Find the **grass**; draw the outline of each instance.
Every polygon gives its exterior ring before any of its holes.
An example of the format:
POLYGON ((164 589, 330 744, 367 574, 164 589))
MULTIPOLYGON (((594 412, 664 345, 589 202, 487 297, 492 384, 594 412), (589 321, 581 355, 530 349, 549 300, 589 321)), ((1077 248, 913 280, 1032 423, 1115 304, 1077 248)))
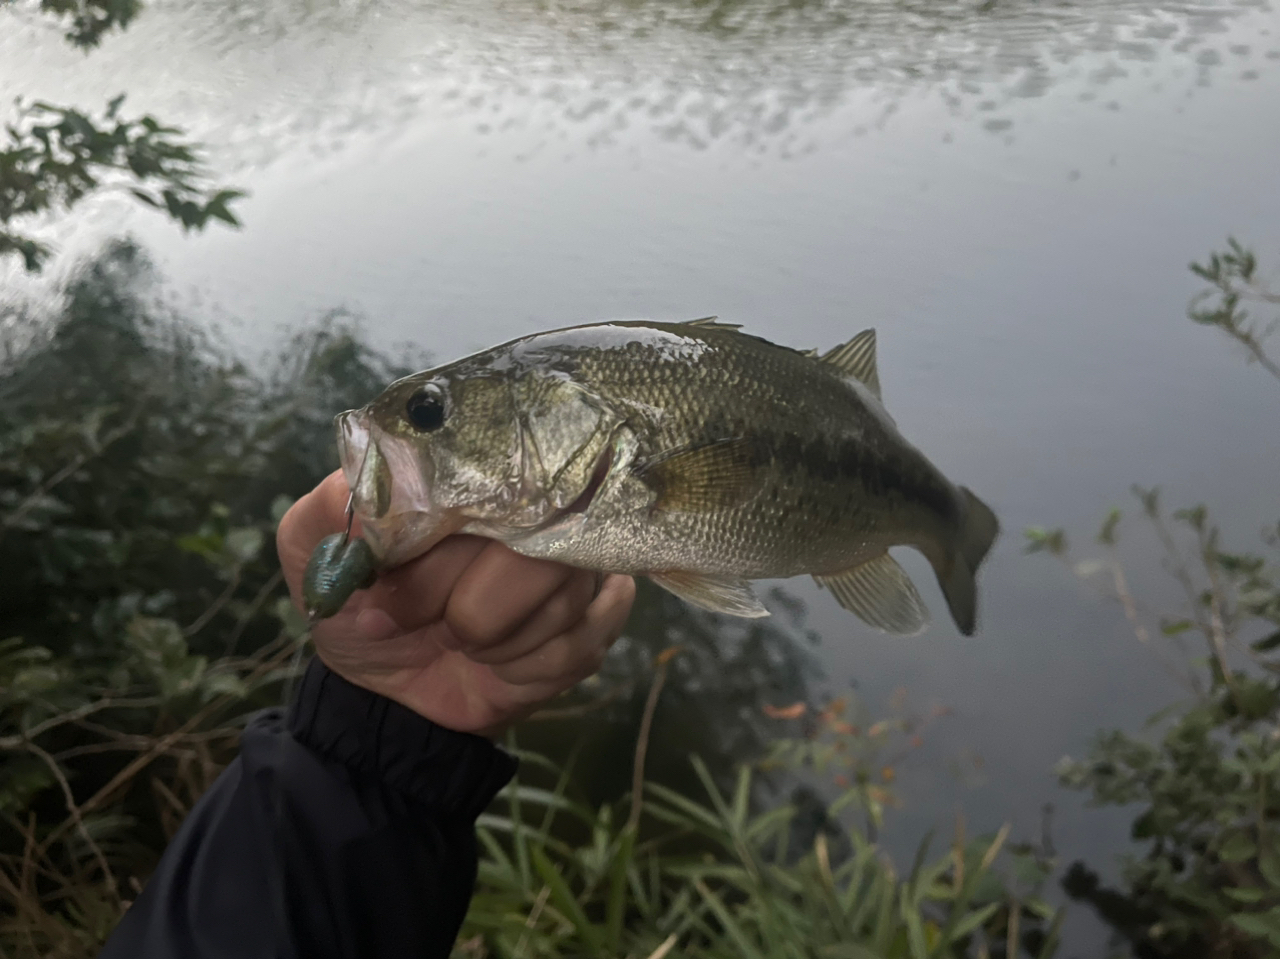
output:
POLYGON ((800 808, 787 804, 757 809, 754 770, 742 764, 730 789, 723 789, 698 757, 690 759, 701 788, 698 796, 643 781, 646 728, 657 706, 667 664, 660 655, 635 750, 638 788, 617 804, 592 806, 569 799, 573 766, 558 768, 540 756, 521 753, 525 766, 556 775, 554 788, 539 788, 519 779, 507 787, 477 825, 482 852, 478 889, 455 953, 456 959, 529 959, 533 957, 744 957, 750 959, 918 959, 969 956, 1052 956, 1056 950, 1063 916, 1034 895, 1019 901, 999 866, 1028 853, 1008 848, 1008 831, 966 841, 961 826, 947 853, 931 861, 926 837, 909 870, 902 874, 860 827, 843 824, 839 817, 863 804, 865 792, 852 786, 829 808, 821 829, 800 829, 800 808))

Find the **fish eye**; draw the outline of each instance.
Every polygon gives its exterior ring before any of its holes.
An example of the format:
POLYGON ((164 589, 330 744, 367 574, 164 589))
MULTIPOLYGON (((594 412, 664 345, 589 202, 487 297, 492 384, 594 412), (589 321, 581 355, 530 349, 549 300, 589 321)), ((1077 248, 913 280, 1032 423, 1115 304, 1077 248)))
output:
POLYGON ((434 384, 428 384, 411 396, 406 405, 405 414, 408 421, 416 429, 422 432, 434 431, 442 426, 445 419, 445 407, 443 395, 439 387, 434 384))

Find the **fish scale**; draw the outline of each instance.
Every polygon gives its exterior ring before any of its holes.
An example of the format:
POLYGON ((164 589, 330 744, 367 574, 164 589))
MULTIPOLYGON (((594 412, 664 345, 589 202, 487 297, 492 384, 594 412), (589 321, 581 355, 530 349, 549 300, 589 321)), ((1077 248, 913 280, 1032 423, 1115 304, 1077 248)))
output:
POLYGON ((800 463, 777 457, 776 435, 845 438, 861 445, 860 456, 882 472, 914 470, 944 491, 949 484, 923 457, 908 446, 889 421, 870 406, 874 399, 800 353, 734 332, 710 329, 692 334, 710 347, 692 366, 641 344, 603 351, 586 345, 572 351, 582 383, 619 406, 637 402, 666 411, 658 430, 646 433, 643 421, 631 425, 644 438, 641 456, 730 436, 742 436, 775 453, 761 468, 760 489, 736 508, 699 513, 662 511, 631 525, 629 536, 611 535, 589 552, 585 543, 578 546, 584 565, 604 565, 628 572, 687 567, 695 558, 705 569, 750 579, 840 570, 883 548, 881 530, 895 529, 900 543, 913 545, 939 533, 954 517, 912 511, 893 483, 878 497, 857 483, 823 480, 800 463))

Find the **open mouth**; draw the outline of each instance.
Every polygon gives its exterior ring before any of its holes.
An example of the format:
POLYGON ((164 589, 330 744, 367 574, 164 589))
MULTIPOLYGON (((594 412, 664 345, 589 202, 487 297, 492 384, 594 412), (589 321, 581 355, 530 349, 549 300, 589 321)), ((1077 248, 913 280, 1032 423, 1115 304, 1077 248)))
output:
POLYGON ((370 429, 361 411, 349 410, 337 416, 338 449, 341 466, 349 488, 354 492, 360 488, 363 479, 371 445, 370 429))
POLYGON ((398 565, 425 551, 453 530, 444 514, 431 503, 422 474, 421 461, 412 448, 382 433, 362 409, 342 413, 337 419, 338 445, 343 472, 352 493, 353 506, 362 523, 362 533, 382 566, 398 565))

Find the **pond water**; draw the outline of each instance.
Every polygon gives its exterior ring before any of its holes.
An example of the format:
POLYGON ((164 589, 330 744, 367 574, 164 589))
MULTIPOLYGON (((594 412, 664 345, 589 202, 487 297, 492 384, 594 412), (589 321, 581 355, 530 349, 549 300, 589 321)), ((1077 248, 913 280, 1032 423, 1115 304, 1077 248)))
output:
MULTIPOLYGON (((1005 531, 982 575, 982 627, 972 639, 957 635, 923 559, 903 557, 935 615, 929 632, 903 641, 870 632, 805 580, 785 584, 821 641, 811 648, 825 675, 813 685, 837 694, 854 684, 874 712, 887 710, 898 688, 915 711, 949 707, 900 773, 906 808, 893 819, 888 840, 904 842, 963 809, 972 832, 1012 821, 1015 835, 1038 837, 1045 803, 1057 806, 1052 837, 1061 857, 1106 866, 1127 837, 1126 817, 1092 811, 1056 786, 1051 766, 1104 726, 1133 727, 1179 693, 1127 630, 1118 610, 1050 560, 1022 555, 1022 528, 1058 524, 1086 543, 1109 505, 1125 502, 1129 483, 1162 484, 1171 503, 1208 502, 1239 545, 1280 512, 1280 398, 1267 378, 1184 312, 1199 283, 1185 268, 1234 234, 1272 265, 1280 255, 1280 19, 1268 3, 1096 2, 863 2, 496 0, 238 3, 178 0, 152 3, 131 30, 83 56, 25 8, 0 13, 0 91, 90 106, 117 92, 206 142, 218 177, 251 191, 239 209, 246 228, 191 237, 112 198, 53 235, 64 252, 47 283, 107 235, 131 231, 158 265, 167 295, 253 353, 329 309, 349 310, 381 346, 410 342, 442 361, 541 328, 605 318, 718 316, 786 345, 828 347, 874 324, 885 403, 908 438, 997 509, 1005 531)), ((1134 580, 1155 605, 1174 601, 1147 546, 1133 535, 1134 580)), ((1092 953, 1101 934, 1077 908, 1070 939, 1080 954, 1092 953)), ((47 288, 9 273, 8 289, 37 297, 47 288)))

